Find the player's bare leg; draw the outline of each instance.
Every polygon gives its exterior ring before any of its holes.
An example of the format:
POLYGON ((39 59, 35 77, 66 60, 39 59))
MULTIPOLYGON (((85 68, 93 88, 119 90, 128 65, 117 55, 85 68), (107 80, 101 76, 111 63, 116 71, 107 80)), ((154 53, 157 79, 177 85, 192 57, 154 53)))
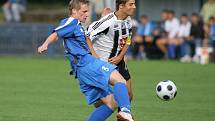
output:
POLYGON ((103 98, 101 98, 100 102, 101 100, 100 104, 105 104, 114 111, 118 106, 117 103, 114 98, 113 94, 111 94, 103 98))
POLYGON ((97 108, 104 104, 102 100, 98 100, 94 105, 96 109, 97 108))
POLYGON ((132 88, 131 79, 130 79, 126 81, 127 89, 128 87, 128 92, 130 100, 131 102, 133 98, 133 93, 132 88))

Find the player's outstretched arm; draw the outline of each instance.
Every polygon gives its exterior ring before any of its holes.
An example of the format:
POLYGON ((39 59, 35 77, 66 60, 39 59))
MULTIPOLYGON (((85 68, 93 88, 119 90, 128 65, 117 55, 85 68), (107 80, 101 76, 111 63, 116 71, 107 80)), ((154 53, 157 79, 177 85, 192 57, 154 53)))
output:
POLYGON ((97 58, 100 58, 96 52, 95 51, 93 47, 92 40, 91 42, 90 38, 86 37, 86 41, 91 53, 92 53, 93 56, 97 58))
POLYGON ((56 41, 58 37, 57 33, 55 31, 54 34, 53 32, 39 48, 38 46, 38 50, 37 50, 39 54, 41 54, 48 49, 49 44, 50 44, 56 41))

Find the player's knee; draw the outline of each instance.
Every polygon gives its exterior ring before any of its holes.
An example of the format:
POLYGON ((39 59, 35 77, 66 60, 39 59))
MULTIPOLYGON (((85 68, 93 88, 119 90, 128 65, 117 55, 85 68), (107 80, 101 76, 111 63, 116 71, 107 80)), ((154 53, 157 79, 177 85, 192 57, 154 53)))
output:
POLYGON ((122 80, 116 80, 116 83, 122 83, 126 84, 126 80, 124 79, 120 79, 122 80))
POLYGON ((126 80, 121 76, 122 75, 118 73, 115 78, 116 78, 115 83, 119 83, 118 82, 126 84, 126 80))
POLYGON ((109 95, 101 99, 103 103, 107 105, 107 106, 113 110, 115 110, 118 106, 117 107, 117 102, 115 100, 113 95, 111 95, 113 94, 109 95))
POLYGON ((98 101, 94 104, 95 108, 97 108, 104 104, 100 99, 99 101, 98 101))
POLYGON ((107 106, 113 110, 117 110, 116 109, 118 106, 116 102, 117 101, 114 101, 106 103, 107 106))
POLYGON ((110 80, 111 84, 114 85, 116 83, 120 82, 126 84, 126 81, 118 71, 114 71, 111 73, 110 80))

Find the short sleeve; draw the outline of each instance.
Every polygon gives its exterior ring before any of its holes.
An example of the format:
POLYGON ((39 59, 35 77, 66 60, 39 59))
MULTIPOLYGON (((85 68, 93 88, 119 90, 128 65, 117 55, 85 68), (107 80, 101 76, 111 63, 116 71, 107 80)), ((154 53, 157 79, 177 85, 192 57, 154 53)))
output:
POLYGON ((65 23, 65 24, 58 26, 60 27, 55 28, 53 32, 57 32, 58 36, 58 37, 63 38, 68 34, 73 32, 75 27, 77 26, 78 22, 79 21, 72 18, 69 18, 65 23))

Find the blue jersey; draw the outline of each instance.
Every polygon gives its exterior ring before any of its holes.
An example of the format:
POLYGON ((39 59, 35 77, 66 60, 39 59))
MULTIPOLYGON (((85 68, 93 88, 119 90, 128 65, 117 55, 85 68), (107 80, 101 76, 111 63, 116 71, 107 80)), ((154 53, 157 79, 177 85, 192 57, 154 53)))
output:
POLYGON ((141 24, 138 26, 137 33, 137 35, 144 36, 148 36, 152 35, 153 29, 154 29, 154 25, 153 22, 149 22, 145 25, 141 24))
POLYGON ((54 32, 57 32, 58 37, 62 38, 64 40, 63 42, 65 51, 65 55, 69 60, 72 67, 74 71, 76 70, 76 66, 83 66, 89 63, 90 59, 84 59, 84 56, 91 53, 90 52, 88 46, 86 42, 86 39, 85 35, 84 30, 79 21, 80 20, 75 19, 71 17, 64 19, 60 22, 59 28, 58 26, 55 30, 54 28, 54 32))
POLYGON ((109 80, 111 73, 115 70, 116 66, 97 59, 91 55, 87 44, 84 31, 78 20, 71 17, 65 19, 61 21, 60 26, 55 29, 54 28, 54 32, 57 32, 58 36, 59 37, 64 39, 64 43, 65 53, 70 62, 70 64, 73 70, 73 73, 80 83, 80 90, 85 94, 88 104, 92 104, 96 102, 100 99, 112 93, 112 88, 110 84, 109 85, 109 80))

